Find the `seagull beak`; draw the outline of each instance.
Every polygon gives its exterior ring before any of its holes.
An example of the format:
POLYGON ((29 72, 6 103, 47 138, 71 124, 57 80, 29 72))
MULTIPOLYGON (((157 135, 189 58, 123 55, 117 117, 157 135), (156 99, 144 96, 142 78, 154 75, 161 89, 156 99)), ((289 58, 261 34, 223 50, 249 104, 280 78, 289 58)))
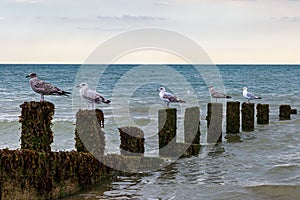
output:
POLYGON ((26 78, 29 78, 30 76, 31 75, 27 75, 26 78))
POLYGON ((81 86, 79 85, 75 86, 78 88, 81 86))

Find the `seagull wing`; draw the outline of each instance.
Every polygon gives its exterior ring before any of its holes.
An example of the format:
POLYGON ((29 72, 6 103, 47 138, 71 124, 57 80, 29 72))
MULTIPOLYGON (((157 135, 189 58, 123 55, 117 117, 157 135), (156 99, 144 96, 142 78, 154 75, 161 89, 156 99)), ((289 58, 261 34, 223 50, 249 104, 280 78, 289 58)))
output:
POLYGON ((60 95, 64 94, 64 90, 63 92, 60 88, 54 86, 49 83, 36 79, 38 80, 36 80, 31 83, 31 86, 35 92, 45 95, 56 95, 56 94, 60 95))
POLYGON ((169 100, 171 102, 177 102, 177 100, 178 100, 176 96, 170 93, 166 92, 164 92, 162 98, 165 99, 169 100))

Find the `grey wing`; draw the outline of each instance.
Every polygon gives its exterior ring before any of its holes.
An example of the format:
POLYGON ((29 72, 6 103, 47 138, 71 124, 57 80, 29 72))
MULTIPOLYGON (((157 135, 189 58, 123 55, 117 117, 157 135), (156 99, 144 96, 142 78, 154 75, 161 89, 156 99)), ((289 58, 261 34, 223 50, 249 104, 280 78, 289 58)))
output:
POLYGON ((164 99, 168 99, 170 102, 174 102, 178 101, 177 97, 174 95, 170 93, 166 92, 165 92, 163 96, 164 99))
POLYGON ((32 86, 33 90, 44 95, 59 94, 63 91, 62 90, 56 87, 55 87, 49 83, 39 80, 38 80, 31 82, 31 88, 32 86))
POLYGON ((96 96, 96 92, 92 90, 88 89, 85 93, 82 94, 82 97, 87 100, 93 102, 95 102, 96 96))
POLYGON ((253 94, 248 92, 246 95, 246 98, 253 99, 257 97, 253 94))

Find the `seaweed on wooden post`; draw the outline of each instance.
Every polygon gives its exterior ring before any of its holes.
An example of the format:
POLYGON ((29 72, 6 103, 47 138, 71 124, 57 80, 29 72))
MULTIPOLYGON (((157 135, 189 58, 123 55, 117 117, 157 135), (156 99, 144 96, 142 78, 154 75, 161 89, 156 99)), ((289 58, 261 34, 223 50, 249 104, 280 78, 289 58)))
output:
POLYGON ((177 146, 176 145, 176 133, 177 125, 176 127, 177 119, 177 109, 175 108, 170 108, 166 109, 163 109, 158 111, 158 123, 159 133, 158 131, 159 139, 159 155, 168 157, 169 156, 174 156, 173 147, 177 146))
POLYGON ((208 128, 207 135, 207 142, 209 143, 213 143, 222 142, 222 119, 223 107, 222 103, 208 103, 207 116, 206 118, 207 122, 207 130, 208 128))
POLYGON ((240 102, 236 101, 237 102, 227 102, 226 113, 226 133, 228 134, 232 134, 239 133, 240 129, 240 102))
POLYGON ((194 144, 200 144, 200 134, 201 136, 200 129, 200 112, 199 107, 190 107, 192 108, 187 108, 185 109, 184 128, 184 139, 185 143, 194 144))
POLYGON ((121 155, 132 156, 143 156, 145 151, 144 144, 145 139, 144 138, 144 134, 142 130, 136 127, 133 127, 128 126, 119 128, 118 129, 120 133, 120 137, 121 141, 120 148, 121 155))
POLYGON ((242 105, 242 130, 245 131, 253 131, 254 129, 254 103, 245 103, 245 101, 242 105))
POLYGON ((290 120, 291 118, 290 119, 291 110, 291 106, 289 105, 281 105, 279 109, 280 111, 280 112, 279 116, 280 120, 290 120))
POLYGON ((269 104, 258 104, 256 108, 257 110, 257 124, 269 124, 269 104))
POLYGON ((78 152, 90 152, 97 156, 98 155, 103 155, 105 151, 105 144, 106 146, 105 137, 105 133, 102 129, 104 126, 104 116, 102 110, 97 109, 95 110, 79 110, 76 115, 76 119, 75 140, 75 148, 76 148, 78 152))
POLYGON ((51 125, 52 125, 51 121, 53 117, 55 107, 54 104, 45 101, 41 102, 36 102, 32 101, 30 102, 25 102, 19 106, 23 109, 21 111, 21 115, 19 118, 19 122, 22 124, 21 129, 21 149, 26 149, 38 151, 51 152, 51 144, 53 141, 53 133, 51 129, 51 125))

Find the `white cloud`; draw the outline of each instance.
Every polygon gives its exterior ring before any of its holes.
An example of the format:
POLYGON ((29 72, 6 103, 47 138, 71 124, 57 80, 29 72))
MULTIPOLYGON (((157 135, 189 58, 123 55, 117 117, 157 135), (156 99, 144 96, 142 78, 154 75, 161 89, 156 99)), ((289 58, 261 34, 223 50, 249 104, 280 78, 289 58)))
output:
POLYGON ((102 20, 114 20, 123 21, 121 20, 128 21, 141 20, 145 21, 145 20, 149 21, 150 20, 165 20, 165 18, 159 17, 148 16, 140 15, 137 16, 133 15, 124 15, 120 16, 97 16, 97 19, 102 20))
POLYGON ((16 2, 25 3, 34 3, 32 4, 37 3, 41 3, 45 1, 46 0, 15 0, 16 2))

